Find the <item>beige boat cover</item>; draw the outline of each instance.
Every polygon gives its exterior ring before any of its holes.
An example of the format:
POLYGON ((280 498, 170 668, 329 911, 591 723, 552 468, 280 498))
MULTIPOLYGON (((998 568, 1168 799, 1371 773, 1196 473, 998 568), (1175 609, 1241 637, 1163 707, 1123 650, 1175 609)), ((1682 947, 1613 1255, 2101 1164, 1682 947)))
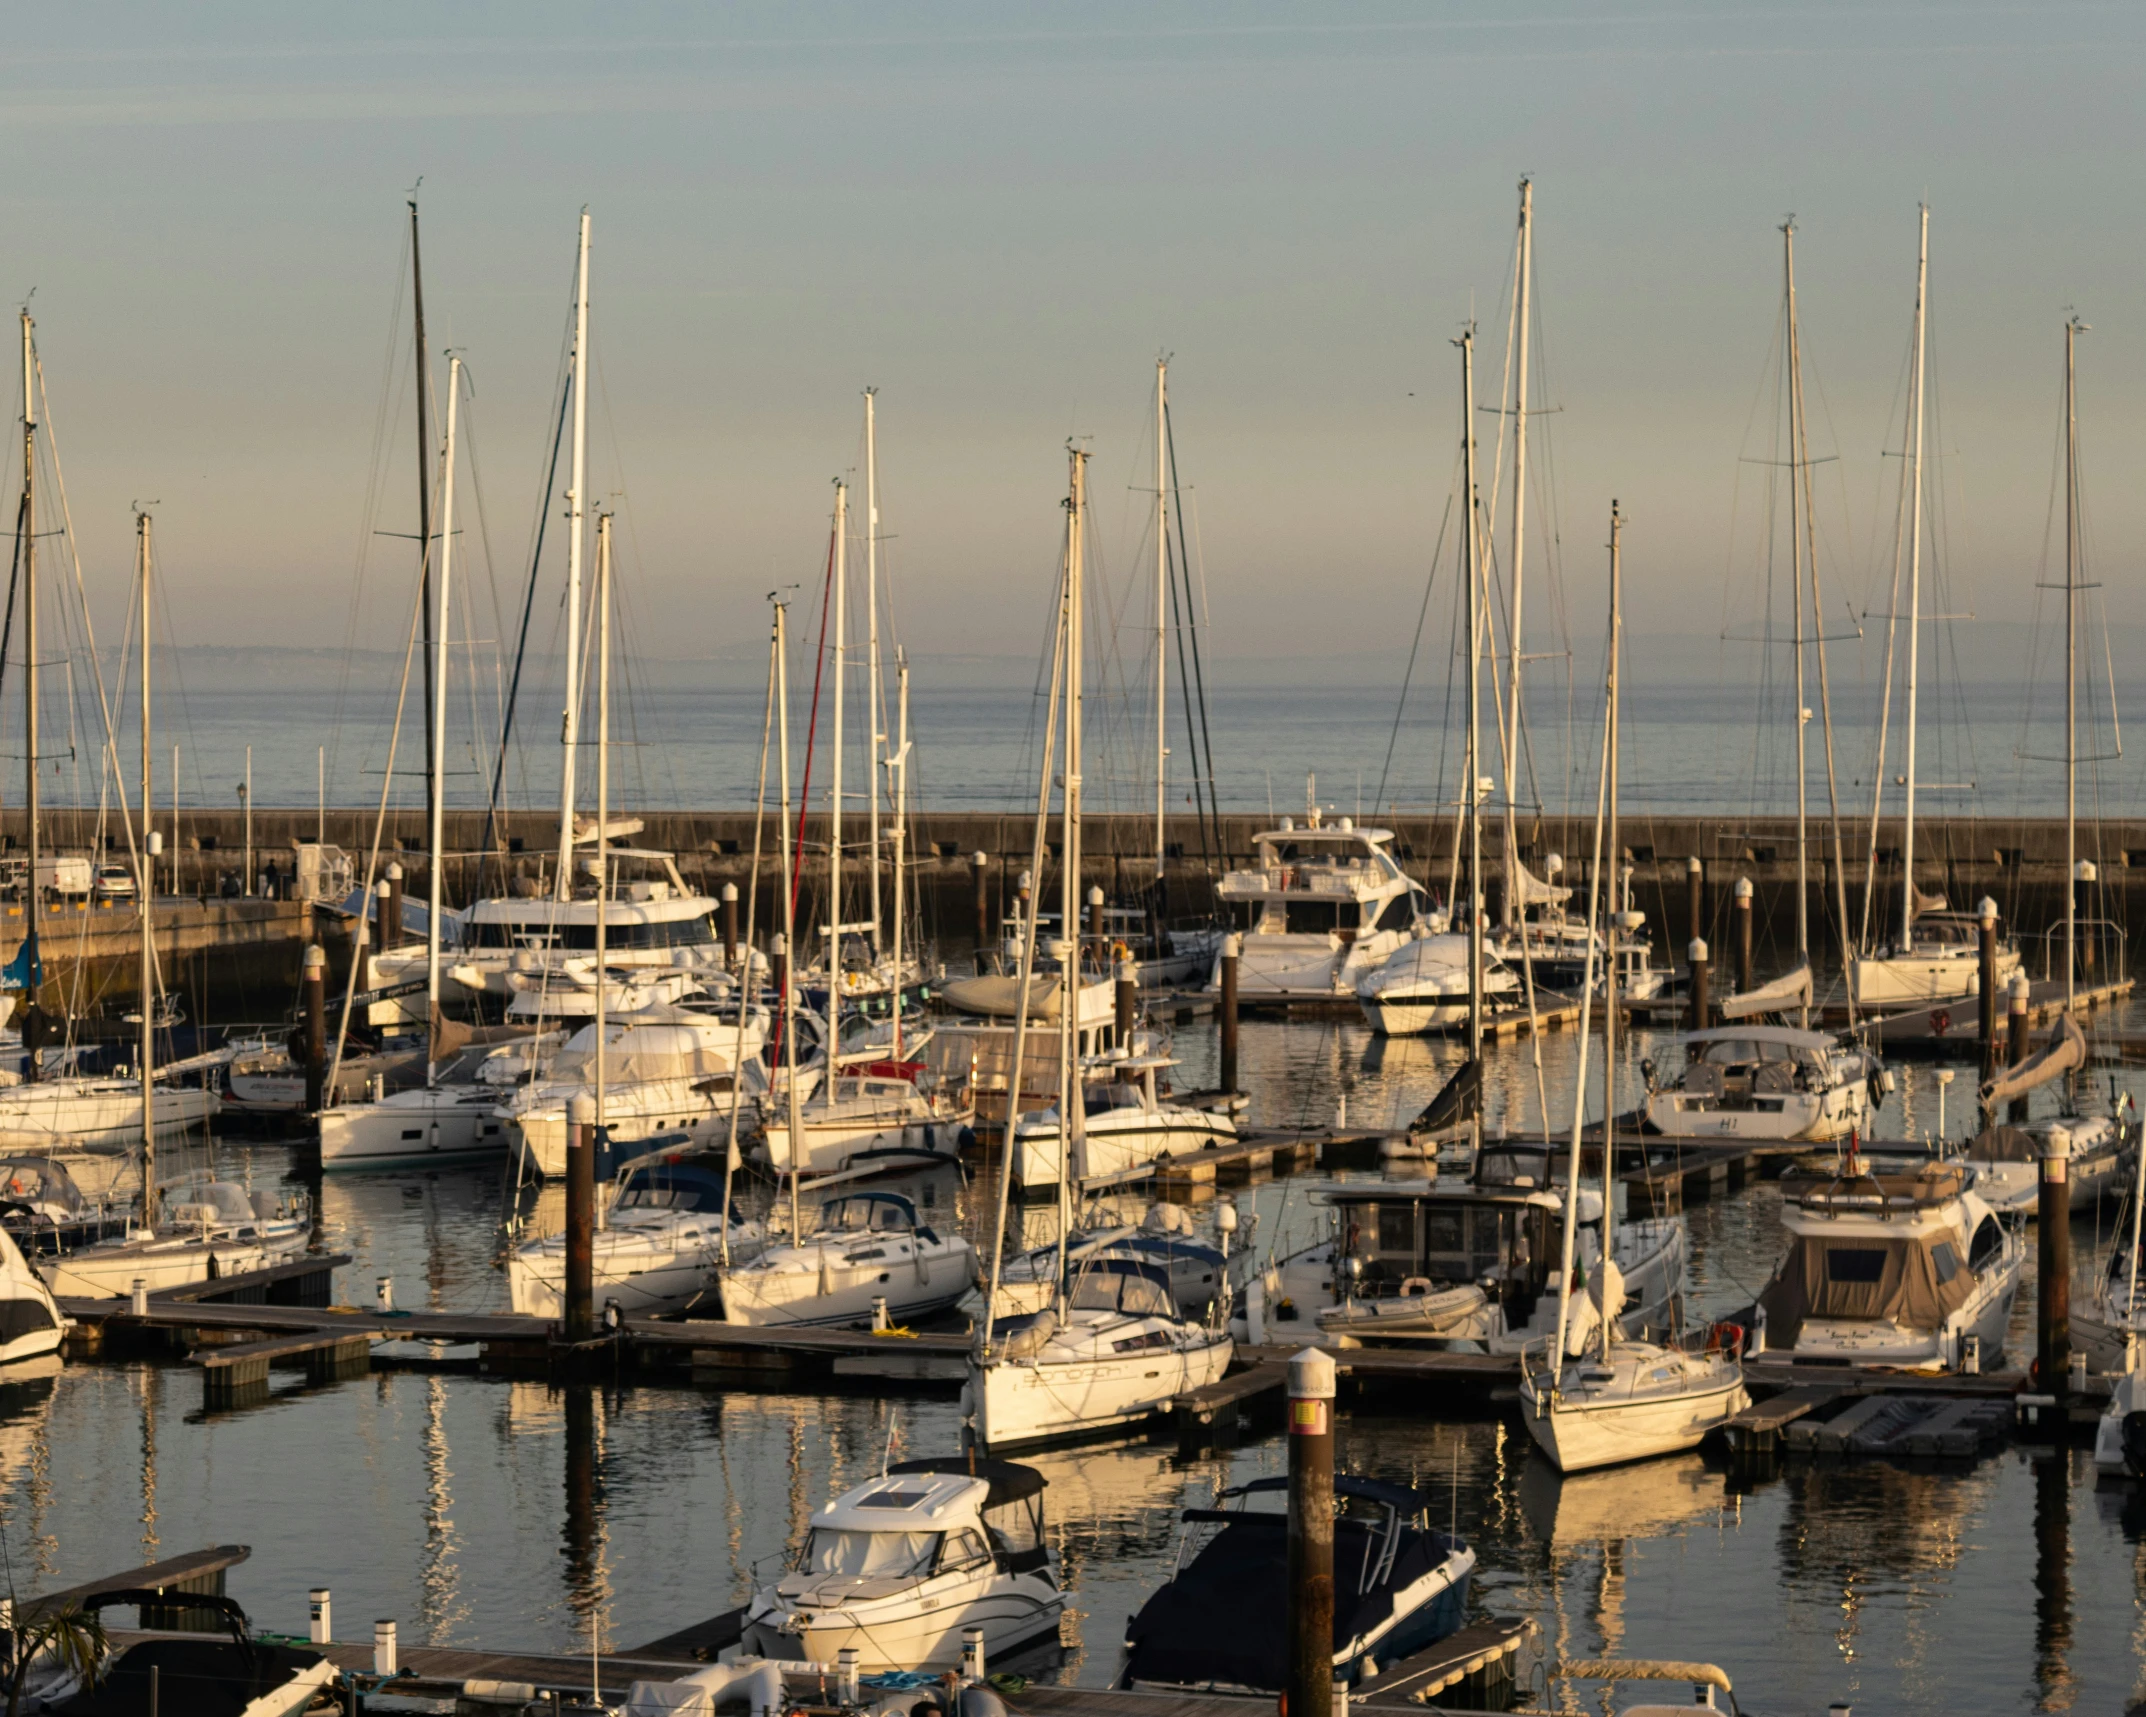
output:
POLYGON ((2019 1097, 2084 1064, 2088 1047, 2086 1037, 2076 1020, 2068 1014, 2058 1017, 2045 1047, 2016 1066, 1999 1073, 1981 1087, 1979 1095, 1985 1110, 2019 1097))
POLYGON ((1934 1329, 1967 1299, 1973 1287, 1959 1235, 1887 1236, 1849 1232, 1792 1236, 1789 1251, 1759 1300, 1766 1314, 1768 1347, 1793 1348, 1805 1319, 1894 1320, 1908 1328, 1934 1329), (1876 1280, 1852 1280, 1829 1268, 1828 1253, 1866 1253, 1883 1250, 1885 1256, 1876 1280), (1933 1244, 1951 1244, 1958 1263, 1949 1282, 1941 1279, 1932 1251, 1933 1244))

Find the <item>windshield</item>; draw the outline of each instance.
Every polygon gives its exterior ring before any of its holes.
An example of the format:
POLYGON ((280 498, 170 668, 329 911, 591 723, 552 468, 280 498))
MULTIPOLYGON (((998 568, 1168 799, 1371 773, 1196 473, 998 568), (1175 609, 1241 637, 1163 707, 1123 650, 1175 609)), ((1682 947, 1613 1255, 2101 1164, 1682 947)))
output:
POLYGON ((927 1576, 935 1561, 942 1536, 939 1532, 874 1532, 817 1528, 810 1532, 804 1560, 804 1572, 854 1578, 895 1578, 927 1576))
POLYGON ((819 1221, 822 1230, 838 1232, 891 1231, 906 1231, 912 1226, 901 1206, 879 1199, 844 1198, 834 1201, 824 1208, 819 1221))
POLYGON ((1169 1297, 1160 1285, 1146 1276, 1113 1272, 1093 1272, 1083 1276, 1076 1288, 1071 1307, 1077 1311, 1121 1312, 1129 1316, 1140 1317, 1173 1315, 1169 1297))
POLYGON ((616 1202, 618 1210, 667 1209, 690 1212, 719 1213, 722 1208, 721 1188, 699 1175, 681 1176, 667 1174, 660 1170, 641 1169, 629 1177, 616 1202))

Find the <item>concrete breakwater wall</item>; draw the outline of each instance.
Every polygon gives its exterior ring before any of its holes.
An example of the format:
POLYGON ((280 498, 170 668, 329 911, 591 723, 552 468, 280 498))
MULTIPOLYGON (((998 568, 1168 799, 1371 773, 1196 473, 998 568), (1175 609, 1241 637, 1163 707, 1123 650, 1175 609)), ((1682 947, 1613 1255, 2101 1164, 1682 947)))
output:
MULTIPOLYGON (((1730 958, 1732 888, 1740 877, 1754 884, 1754 938, 1761 963, 1775 962, 1794 943, 1796 834, 1793 818, 1627 818, 1621 833, 1635 904, 1648 914, 1658 950, 1680 958, 1690 929, 1691 858, 1703 863, 1702 922, 1720 960, 1730 958)), ((2066 837, 2060 819, 1941 818, 1917 823, 1915 884, 1964 910, 1989 895, 2038 968, 2041 939, 2062 920, 2066 837)), ((976 933, 979 851, 985 916, 994 926, 1012 904, 1020 872, 1031 867, 1034 817, 1018 813, 916 813, 907 844, 912 888, 930 932, 948 952, 967 948, 976 933)), ((452 811, 447 818, 450 899, 500 887, 501 870, 531 886, 549 876, 557 841, 557 814, 507 813, 495 827, 492 857, 476 857, 486 829, 482 812, 452 811)), ((717 894, 725 882, 750 885, 755 818, 750 812, 635 812, 645 826, 630 844, 672 851, 687 882, 717 894)), ((1266 819, 1228 816, 1207 824, 1183 814, 1165 824, 1166 909, 1174 916, 1206 913, 1221 872, 1250 862, 1266 819)), ((2102 960, 2121 956, 2115 933, 2131 923, 2134 894, 2146 887, 2146 819, 2082 825, 2076 850, 2098 873, 2080 892, 2080 916, 2108 924, 2102 960)), ((179 892, 209 894, 243 867, 245 821, 235 808, 160 815, 179 892)), ((1898 923, 1903 842, 1897 818, 1869 839, 1867 821, 1841 833, 1849 925, 1860 936, 1869 874, 1869 921, 1878 936, 1898 923)), ((1100 813, 1085 821, 1083 882, 1130 901, 1152 885, 1155 870, 1153 818, 1100 813)), ((1383 819, 1404 869, 1444 899, 1452 889, 1456 832, 1451 818, 1409 814, 1383 819)), ((1565 883, 1584 891, 1593 839, 1592 818, 1525 817, 1517 827, 1517 856, 1539 877, 1559 854, 1565 883)), ((1815 818, 1808 829, 1808 915, 1821 960, 1838 950, 1838 903, 1830 829, 1815 818)), ((269 809, 252 816, 256 874, 272 861, 287 873, 294 843, 316 838, 317 811, 269 809)), ((401 863, 412 895, 426 889, 424 811, 416 806, 387 817, 382 859, 401 863)), ((326 837, 365 865, 377 813, 343 808, 326 813, 326 837)), ((808 911, 817 918, 830 828, 818 814, 804 823, 808 911)), ((778 836, 772 815, 765 821, 758 921, 763 937, 780 910, 772 884, 778 836)), ((1507 841, 1502 817, 1484 829, 1485 887, 1494 902, 1502 891, 1507 841)), ((77 834, 67 810, 46 813, 47 848, 89 851, 88 819, 77 834)), ((860 813, 844 819, 846 874, 863 887, 867 822, 860 813)), ((21 850, 21 813, 0 813, 0 852, 21 850)), ((1057 828, 1049 826, 1041 886, 1056 891, 1057 828)))

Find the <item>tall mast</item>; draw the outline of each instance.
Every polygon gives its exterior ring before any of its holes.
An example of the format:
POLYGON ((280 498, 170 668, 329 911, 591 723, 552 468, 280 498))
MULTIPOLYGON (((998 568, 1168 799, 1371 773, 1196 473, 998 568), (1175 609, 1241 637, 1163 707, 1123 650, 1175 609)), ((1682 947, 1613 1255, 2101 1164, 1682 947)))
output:
POLYGON ((612 554, 610 513, 600 514, 597 525, 598 639, 597 834, 597 891, 595 1016, 597 1057, 594 1094, 598 1132, 606 1126, 607 988, 607 932, 611 874, 608 846, 610 696, 609 692, 612 554))
MULTIPOLYGON (((26 827, 28 868, 26 954, 24 965, 28 995, 25 1013, 36 1007, 41 970, 40 923, 42 908, 40 877, 40 817, 36 535, 34 488, 33 323, 26 309, 21 314, 23 378, 23 486, 20 529, 23 553, 26 827)), ((33 1049, 25 1056, 25 1079, 38 1079, 40 1051, 33 1049)))
MULTIPOLYGON (((842 845, 846 632, 846 565, 847 485, 839 478, 835 480, 834 541, 832 578, 833 686, 833 732, 830 827, 827 968, 830 982, 829 1025, 832 1046, 834 998, 839 992, 834 976, 840 969, 842 919, 842 845)), ((831 1082, 826 1093, 832 1101, 833 1089, 831 1082)))
POLYGON ((1921 479, 1924 433, 1928 208, 1921 208, 1914 327, 1913 425, 1910 470, 1909 632, 1907 657, 1903 829, 1903 880, 1900 949, 1908 954, 1916 908, 1914 873, 1918 730, 1917 725, 1919 678, 1919 586, 1923 493, 1921 479))
POLYGON ((781 993, 779 1000, 786 1091, 791 1203, 791 1243, 802 1242, 799 1184, 805 1163, 796 1048, 796 932, 791 813, 791 784, 787 687, 786 603, 775 602, 774 651, 779 732, 781 885, 777 890, 782 902, 784 934, 781 993))
POLYGON ((565 627, 565 702, 562 726, 562 777, 559 847, 554 897, 560 902, 571 900, 574 841, 574 804, 580 694, 579 659, 586 454, 590 216, 584 208, 579 223, 573 377, 571 474, 567 502, 567 543, 568 573, 565 627))
POLYGON ((881 950, 881 831, 880 770, 887 737, 882 727, 878 581, 879 518, 876 477, 876 387, 865 390, 866 411, 867 611, 868 698, 870 837, 870 914, 872 954, 876 964, 881 950))
POLYGON ((1158 356, 1156 402, 1156 491, 1157 497, 1156 530, 1155 691, 1156 702, 1155 753, 1155 875, 1159 891, 1166 874, 1165 818, 1166 814, 1166 649, 1168 589, 1167 527, 1168 523, 1166 396, 1167 358, 1158 356))
MULTIPOLYGON (((1607 861, 1610 890, 1603 922, 1604 984, 1604 1143, 1603 1147, 1604 1257, 1608 1258, 1611 1188, 1614 1172, 1618 1014, 1618 950, 1621 913, 1625 910, 1619 807, 1621 592, 1621 511, 1613 498, 1611 518, 1606 741, 1607 861)), ((1605 1360, 1613 1334, 1613 1319, 1604 1316, 1602 1340, 1605 1360)), ((1584 1084, 1579 1099, 1584 1106, 1584 1084)))
POLYGON ((2088 328, 2075 314, 2065 324, 2065 424, 2066 446, 2065 483, 2066 572, 2065 589, 2065 747, 2066 776, 2065 947, 2066 1009, 2074 1000, 2076 968, 2076 686, 2078 561, 2079 557, 2076 382, 2075 360, 2076 336, 2088 328))
MULTIPOLYGON (((1483 957, 1480 802, 1480 604, 1473 391, 1473 327, 1470 323, 1459 341, 1463 364, 1464 541, 1468 666, 1467 772, 1464 799, 1467 816, 1468 875, 1466 889, 1469 970, 1468 1039, 1470 1062, 1479 1065, 1482 1051, 1483 957)), ((1480 1143, 1480 1118, 1471 1121, 1471 1135, 1480 1143)))
MULTIPOLYGON (((1783 223, 1788 362, 1790 373, 1789 400, 1789 443, 1791 476, 1792 592, 1796 800, 1796 949, 1800 961, 1807 965, 1810 960, 1807 876, 1807 806, 1804 665, 1805 628, 1801 577, 1803 562, 1803 518, 1797 502, 1800 494, 1801 403, 1799 335, 1793 265, 1793 221, 1783 223)), ((1807 1024, 1808 1007, 1802 1009, 1807 1024)))
POLYGON ((140 1004, 139 1059, 142 1113, 141 1133, 144 1221, 153 1230, 156 1221, 155 1192, 153 1091, 155 986, 152 917, 154 869, 147 832, 147 809, 152 803, 151 598, 151 525, 148 513, 137 514, 138 548, 141 758, 140 785, 145 825, 137 872, 138 910, 140 936, 138 986, 140 1004))
POLYGON ((898 649, 896 663, 898 725, 895 751, 887 762, 895 774, 892 836, 892 974, 890 989, 892 1055, 897 1064, 902 1058, 902 969, 905 898, 906 776, 909 747, 909 672, 907 662, 898 649))
MULTIPOLYGON (((419 512, 419 547, 424 636, 424 688, 428 722, 426 733, 426 766, 428 781, 437 780, 436 737, 428 723, 435 691, 433 583, 431 553, 431 486, 433 479, 429 433, 429 369, 423 298, 418 204, 414 196, 408 200, 413 285, 416 416, 416 458, 419 512)), ((384 926, 380 938, 385 948, 390 931, 384 926)))
POLYGON ((1061 929, 1065 951, 1059 993, 1061 1020, 1060 1114, 1063 1155, 1059 1179, 1061 1246, 1066 1232, 1072 1177, 1085 1168, 1085 1120, 1078 1055, 1081 978, 1081 857, 1083 614, 1082 607, 1086 452, 1070 448, 1065 643, 1066 716, 1062 800, 1062 874, 1061 929))
POLYGON ((444 904, 444 786, 442 772, 445 750, 452 545, 454 540, 456 445, 461 357, 452 355, 441 481, 442 496, 441 545, 436 616, 427 614, 436 658, 428 681, 433 696, 428 711, 427 771, 428 775, 430 866, 427 936, 428 1086, 436 1079, 439 1064, 441 927, 444 904))
POLYGON ((1517 250, 1516 378, 1513 407, 1515 437, 1512 548, 1508 638, 1508 720, 1506 725, 1505 790, 1507 877, 1503 903, 1503 920, 1509 927, 1519 921, 1516 881, 1518 861, 1517 802, 1521 761, 1521 708, 1525 522, 1527 495, 1527 412, 1532 261, 1532 184, 1525 177, 1519 184, 1520 199, 1517 250))

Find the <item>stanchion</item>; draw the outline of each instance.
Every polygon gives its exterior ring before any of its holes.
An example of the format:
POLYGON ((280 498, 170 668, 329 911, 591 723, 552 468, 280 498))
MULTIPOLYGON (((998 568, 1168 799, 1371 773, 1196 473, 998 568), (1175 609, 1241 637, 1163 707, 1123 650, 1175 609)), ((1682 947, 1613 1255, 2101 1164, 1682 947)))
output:
POLYGON ((326 1066, 325 995, 326 956, 320 945, 310 945, 305 950, 302 968, 302 991, 304 1015, 304 1060, 307 1114, 317 1116, 324 1107, 324 1086, 326 1066))

